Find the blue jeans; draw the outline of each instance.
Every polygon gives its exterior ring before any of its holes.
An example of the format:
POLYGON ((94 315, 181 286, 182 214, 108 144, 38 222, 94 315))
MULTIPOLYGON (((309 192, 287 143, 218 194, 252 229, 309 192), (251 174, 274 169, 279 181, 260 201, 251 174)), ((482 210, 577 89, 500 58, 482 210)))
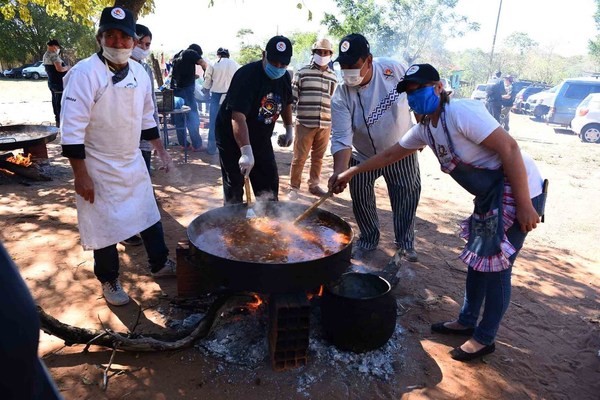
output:
MULTIPOLYGON (((163 267, 168 257, 169 252, 164 239, 162 224, 159 220, 157 223, 151 226, 140 233, 146 251, 151 272, 156 272, 163 267)), ((119 274, 119 259, 116 244, 94 251, 94 273, 100 282, 112 281, 118 278, 119 274)))
MULTIPOLYGON (((199 150, 202 146, 202 139, 199 132, 200 121, 197 102, 194 93, 195 86, 192 85, 187 87, 174 89, 174 95, 183 98, 185 105, 189 106, 191 109, 187 116, 187 127, 193 147, 199 150)), ((179 129, 178 132, 178 140, 179 138, 179 129)))
MULTIPOLYGON (((179 145, 185 147, 189 146, 189 142, 187 140, 187 135, 184 116, 181 114, 172 114, 172 121, 176 128, 176 132, 179 145)), ((181 109, 185 103, 183 98, 175 96, 174 99, 174 109, 181 109)))
POLYGON ((220 106, 220 100, 223 94, 214 92, 216 93, 211 93, 210 103, 210 107, 209 114, 210 112, 209 132, 208 137, 207 152, 210 154, 216 154, 217 150, 215 136, 215 129, 216 121, 220 106))
MULTIPOLYGON (((467 327, 475 327, 473 338, 478 342, 485 345, 491 345, 494 341, 501 321, 509 305, 511 296, 511 281, 512 267, 527 235, 520 230, 520 224, 516 220, 506 233, 507 238, 517 251, 509 259, 511 265, 508 269, 497 272, 480 272, 468 267, 464 302, 457 322, 467 327), (479 324, 477 324, 482 304, 484 307, 483 314, 479 324)), ((544 205, 542 195, 531 200, 538 213, 542 214, 544 205)))

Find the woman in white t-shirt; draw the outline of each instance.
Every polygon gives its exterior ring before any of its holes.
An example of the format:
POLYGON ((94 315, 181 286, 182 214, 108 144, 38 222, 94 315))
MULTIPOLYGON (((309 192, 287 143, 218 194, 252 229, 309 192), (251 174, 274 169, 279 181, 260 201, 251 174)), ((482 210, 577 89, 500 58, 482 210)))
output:
POLYGON ((527 154, 522 154, 517 143, 486 110, 480 102, 469 100, 451 100, 443 88, 438 72, 430 64, 417 64, 410 67, 396 89, 399 93, 406 92, 409 105, 420 122, 405 134, 397 144, 338 175, 331 178, 329 186, 337 193, 341 192, 355 174, 383 167, 399 160, 428 145, 435 153, 442 169, 475 197, 473 214, 461 224, 463 237, 468 241, 460 257, 468 266, 465 299, 459 316, 456 320, 432 324, 432 332, 473 336, 450 352, 453 359, 467 361, 494 352, 496 332, 510 301, 512 266, 528 232, 537 227, 545 205, 545 184, 533 160, 527 154), (477 324, 482 304, 484 308, 481 321, 477 324))

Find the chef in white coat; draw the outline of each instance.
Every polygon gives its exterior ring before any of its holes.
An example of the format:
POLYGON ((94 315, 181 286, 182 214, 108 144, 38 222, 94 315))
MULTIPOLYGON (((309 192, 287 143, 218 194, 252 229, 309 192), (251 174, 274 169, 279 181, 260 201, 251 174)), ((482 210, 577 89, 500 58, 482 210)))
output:
POLYGON ((107 302, 113 305, 125 305, 129 300, 119 281, 119 262, 116 244, 140 232, 147 252, 150 271, 154 277, 175 276, 176 265, 168 256, 169 252, 165 243, 163 230, 149 175, 139 148, 140 138, 148 140, 156 150, 164 168, 168 171, 171 161, 160 140, 154 112, 150 79, 143 67, 130 59, 135 37, 135 23, 131 11, 119 7, 108 7, 103 10, 96 38, 102 50, 75 65, 64 78, 64 91, 61 115, 62 141, 62 154, 68 158, 74 173, 79 230, 84 250, 94 250, 94 273, 102 284, 103 294, 107 302))

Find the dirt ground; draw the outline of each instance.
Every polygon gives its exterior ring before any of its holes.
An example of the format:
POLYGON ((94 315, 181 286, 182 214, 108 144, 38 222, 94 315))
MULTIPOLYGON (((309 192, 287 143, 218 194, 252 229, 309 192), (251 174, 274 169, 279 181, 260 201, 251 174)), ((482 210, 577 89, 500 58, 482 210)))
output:
MULTIPOLYGON (((428 148, 420 156, 423 190, 417 214, 416 233, 419 262, 402 264, 402 280, 394 292, 400 305, 399 328, 401 337, 391 375, 383 378, 348 370, 347 366, 321 361, 317 354, 309 354, 309 366, 283 372, 272 371, 267 360, 256 368, 248 368, 206 355, 195 347, 175 352, 151 353, 116 353, 107 390, 101 388, 102 374, 112 354, 109 349, 92 346, 89 353, 82 353, 83 346, 66 347, 60 339, 41 333, 39 352, 65 399, 370 399, 437 399, 458 398, 481 399, 597 399, 600 392, 600 309, 599 299, 600 257, 596 240, 600 235, 600 209, 595 199, 600 198, 600 146, 581 143, 573 133, 532 121, 526 116, 511 114, 511 132, 524 150, 531 154, 551 184, 545 220, 528 238, 514 269, 512 303, 498 332, 496 353, 469 364, 454 362, 447 353, 464 339, 431 334, 430 323, 455 318, 462 303, 466 267, 457 258, 464 243, 458 236, 458 223, 470 213, 471 197, 441 171, 428 148)), ((49 146, 52 182, 24 182, 3 178, 0 182, 0 217, 3 224, 0 239, 20 269, 36 301, 53 317, 72 325, 100 329, 100 322, 118 331, 164 332, 171 301, 178 294, 174 280, 153 281, 146 269, 143 249, 119 247, 123 284, 133 301, 125 307, 107 307, 92 271, 92 252, 84 252, 79 244, 72 175, 56 141, 49 146)), ((185 238, 187 225, 199 214, 223 204, 218 157, 194 152, 186 165, 180 148, 170 147, 177 168, 168 174, 156 170, 152 177, 168 244, 173 254, 178 240, 185 238)), ((5 125, 25 123, 48 124, 53 120, 49 93, 45 82, 0 80, 0 124, 5 125)), ((390 208, 384 181, 377 181, 378 204, 383 236, 370 267, 376 269, 384 266, 394 250, 390 208)), ((322 207, 343 217, 356 229, 347 192, 326 202, 322 207)), ((281 177, 281 200, 289 179, 290 150, 275 148, 281 177)), ((325 157, 324 178, 331 173, 332 156, 325 157)), ((298 201, 307 205, 317 199, 305 192, 298 201)))

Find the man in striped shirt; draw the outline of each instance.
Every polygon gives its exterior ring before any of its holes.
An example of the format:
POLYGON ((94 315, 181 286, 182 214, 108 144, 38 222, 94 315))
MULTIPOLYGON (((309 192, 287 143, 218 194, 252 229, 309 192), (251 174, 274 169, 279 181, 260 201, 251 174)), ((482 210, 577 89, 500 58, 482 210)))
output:
POLYGON ((310 193, 321 196, 327 193, 319 186, 323 157, 328 146, 331 128, 331 99, 337 83, 336 76, 329 66, 333 52, 331 42, 326 39, 320 39, 312 45, 312 63, 299 69, 294 76, 292 83, 292 92, 296 109, 296 118, 293 157, 290 174, 290 191, 287 198, 294 201, 298 197, 297 193, 301 185, 303 169, 310 150, 311 163, 308 184, 310 193))

